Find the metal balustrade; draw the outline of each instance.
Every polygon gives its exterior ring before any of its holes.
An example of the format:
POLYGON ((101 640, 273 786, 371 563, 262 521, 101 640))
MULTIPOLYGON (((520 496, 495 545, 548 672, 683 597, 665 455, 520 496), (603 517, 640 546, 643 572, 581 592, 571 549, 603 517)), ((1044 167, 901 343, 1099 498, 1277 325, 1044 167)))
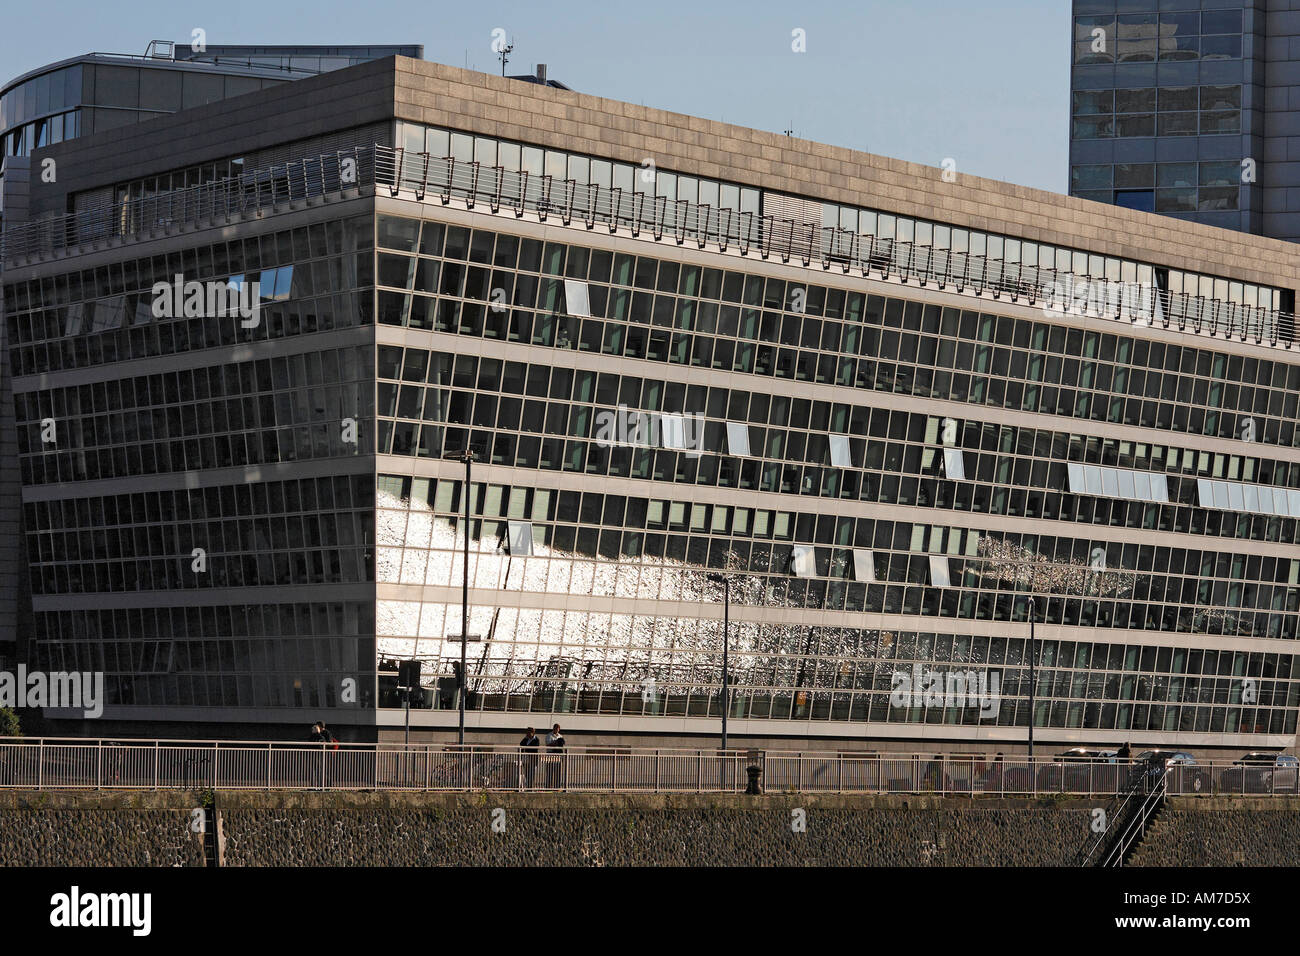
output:
POLYGON ((888 793, 952 796, 1110 796, 1139 789, 1147 793, 1156 782, 1169 794, 1277 796, 1298 794, 1296 769, 1218 763, 1161 768, 1102 760, 1006 759, 973 754, 903 753, 859 753, 573 747, 557 753, 488 746, 464 748, 431 745, 149 740, 95 740, 60 738, 7 738, 0 741, 0 789, 418 790, 422 791, 537 790, 588 792, 745 792, 751 767, 758 768, 761 788, 766 793, 888 793))
POLYGON ((249 172, 240 175, 143 198, 127 200, 91 210, 22 223, 5 230, 0 239, 0 264, 47 260, 76 251, 89 251, 108 242, 155 238, 185 226, 229 223, 237 217, 260 215, 273 210, 324 201, 326 197, 347 198, 346 194, 374 184, 375 147, 358 147, 249 172))
POLYGON ((18 224, 0 235, 0 264, 27 264, 60 256, 86 245, 160 236, 183 226, 223 221, 366 191, 476 209, 518 218, 531 214, 542 222, 557 220, 564 226, 617 233, 772 260, 879 279, 1036 306, 1070 296, 1070 291, 1097 290, 1090 306, 1107 310, 1094 317, 1288 349, 1300 347, 1294 314, 1184 293, 1151 289, 1139 314, 1109 293, 1106 279, 790 220, 604 186, 374 145, 299 160, 209 183, 79 213, 18 224))
POLYGON ((1144 838, 1155 817, 1163 806, 1167 792, 1168 776, 1156 776, 1146 788, 1140 803, 1134 808, 1131 819, 1127 821, 1114 843, 1100 860, 1100 867, 1122 867, 1127 856, 1144 838))

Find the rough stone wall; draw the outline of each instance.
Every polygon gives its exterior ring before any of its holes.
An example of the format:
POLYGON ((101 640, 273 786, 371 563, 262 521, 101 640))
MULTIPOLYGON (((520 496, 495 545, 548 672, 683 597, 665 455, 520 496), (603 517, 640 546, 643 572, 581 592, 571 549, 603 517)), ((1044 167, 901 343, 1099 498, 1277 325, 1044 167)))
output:
POLYGON ((189 815, 186 811, 166 810, 46 810, 46 811, 0 811, 0 866, 203 866, 203 847, 188 834, 189 815))
POLYGON ((226 836, 224 865, 778 866, 878 865, 885 866, 967 866, 1056 865, 1067 863, 1087 836, 1090 806, 1087 802, 846 795, 522 794, 295 793, 279 795, 271 802, 265 794, 221 794, 218 799, 226 836))
MULTIPOLYGON (((444 794, 284 792, 216 794, 224 866, 833 866, 1069 866, 1089 832, 1091 802, 883 796, 775 795, 444 794)), ((193 793, 0 793, 0 866, 59 865, 118 866, 202 866, 203 839, 189 830, 193 809, 203 805, 204 795, 193 793)), ((1285 799, 1171 798, 1132 861, 1131 866, 1294 865, 1300 850, 1300 801, 1285 799)))
POLYGON ((122 795, 118 794, 0 793, 0 866, 204 866, 203 838, 190 830, 192 808, 199 806, 193 794, 188 800, 177 794, 122 795))
POLYGON ((1176 805, 1173 800, 1162 812, 1129 862, 1131 866, 1196 867, 1207 866, 1295 866, 1300 860, 1300 801, 1268 799, 1227 802, 1220 800, 1203 807, 1193 804, 1176 805))
POLYGON ((444 810, 226 810, 226 865, 401 866, 467 865, 472 866, 938 866, 1060 865, 1068 862, 1086 828, 1086 810, 806 810, 806 832, 793 832, 791 815, 781 810, 693 809, 661 810, 592 809, 499 809, 497 833, 493 828, 493 807, 444 810))

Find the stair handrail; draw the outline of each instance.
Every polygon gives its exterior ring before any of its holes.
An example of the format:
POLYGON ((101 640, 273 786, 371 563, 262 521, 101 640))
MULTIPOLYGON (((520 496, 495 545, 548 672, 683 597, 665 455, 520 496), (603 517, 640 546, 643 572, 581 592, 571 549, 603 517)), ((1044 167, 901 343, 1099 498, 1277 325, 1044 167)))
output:
POLYGON ((1168 775, 1167 771, 1159 775, 1134 818, 1114 844, 1101 865, 1105 867, 1122 867, 1129 848, 1144 836, 1148 824, 1162 805, 1166 796, 1168 775))
POLYGON ((1125 812, 1131 802, 1140 796, 1145 796, 1146 771, 1138 765, 1133 764, 1131 777, 1123 789, 1119 790, 1102 810, 1106 824, 1105 828, 1087 840, 1076 855, 1075 864, 1083 867, 1094 865, 1093 859, 1113 834, 1112 823, 1117 824, 1125 817, 1125 812))

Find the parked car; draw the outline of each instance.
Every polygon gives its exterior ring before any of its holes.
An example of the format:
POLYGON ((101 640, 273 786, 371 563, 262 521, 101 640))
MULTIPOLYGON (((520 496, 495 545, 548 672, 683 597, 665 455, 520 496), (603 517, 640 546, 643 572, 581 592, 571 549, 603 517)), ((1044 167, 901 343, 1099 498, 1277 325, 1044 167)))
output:
POLYGON ((1062 784, 1061 789, 1066 792, 1113 792, 1117 790, 1122 779, 1122 771, 1118 763, 1116 750, 1081 748, 1070 749, 1056 756, 1061 765, 1062 784))
MULTIPOLYGON (((1056 754, 1050 763, 1039 764, 1036 770, 1037 791, 1087 792, 1106 788, 1100 781, 1094 787, 1091 778, 1093 764, 1102 759, 1105 754, 1114 754, 1114 752, 1078 747, 1056 754)), ((1024 779, 1028 781, 1028 771, 1024 770, 1024 779)))
POLYGON ((1151 784, 1162 776, 1169 775, 1168 787, 1172 793, 1196 793, 1207 792, 1210 788, 1210 777, 1204 770, 1199 768, 1195 757, 1191 753, 1166 749, 1152 749, 1140 753, 1135 759, 1132 780, 1145 774, 1151 784))
POLYGON ((1229 793, 1254 793, 1297 792, 1297 785, 1300 778, 1300 759, 1294 756, 1266 751, 1254 751, 1233 762, 1233 766, 1223 771, 1220 780, 1221 791, 1229 793))

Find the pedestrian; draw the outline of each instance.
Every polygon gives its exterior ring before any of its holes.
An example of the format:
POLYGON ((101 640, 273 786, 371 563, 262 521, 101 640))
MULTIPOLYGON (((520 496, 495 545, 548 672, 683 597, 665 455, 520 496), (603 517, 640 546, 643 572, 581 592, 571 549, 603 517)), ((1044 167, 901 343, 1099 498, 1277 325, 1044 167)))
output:
POLYGON ((548 786, 554 789, 563 787, 563 775, 565 739, 562 735, 560 725, 556 722, 546 739, 546 743, 548 758, 548 786))
MULTIPOLYGON (((338 749, 337 740, 327 728, 323 721, 317 721, 312 726, 309 741, 313 743, 322 745, 322 749, 338 749)), ((321 784, 326 785, 330 774, 327 768, 323 765, 321 769, 321 784)))
POLYGON ((1117 761, 1127 761, 1130 759, 1131 751, 1130 743, 1125 742, 1117 752, 1116 757, 1117 761))
POLYGON ((524 736, 519 745, 523 752, 521 763, 523 775, 524 788, 528 789, 532 787, 538 760, 538 753, 540 746, 540 739, 536 736, 534 727, 528 727, 524 736))

